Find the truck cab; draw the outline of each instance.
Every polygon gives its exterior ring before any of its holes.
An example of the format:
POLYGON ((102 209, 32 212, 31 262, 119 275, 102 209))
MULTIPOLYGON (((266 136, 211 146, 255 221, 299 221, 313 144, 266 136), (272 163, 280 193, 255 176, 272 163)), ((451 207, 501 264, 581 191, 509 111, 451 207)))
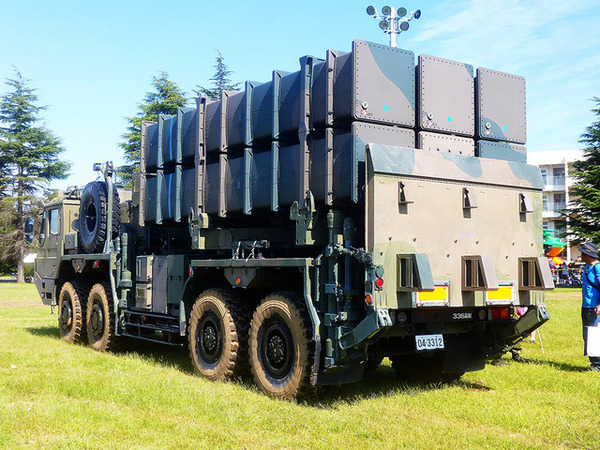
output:
POLYGON ((56 290, 57 284, 61 276, 62 257, 67 253, 77 251, 77 232, 73 227, 74 221, 79 217, 79 198, 77 192, 71 192, 65 196, 50 203, 44 207, 41 222, 40 233, 38 237, 39 243, 38 255, 34 267, 34 280, 42 301, 46 305, 57 306, 57 294, 56 290))

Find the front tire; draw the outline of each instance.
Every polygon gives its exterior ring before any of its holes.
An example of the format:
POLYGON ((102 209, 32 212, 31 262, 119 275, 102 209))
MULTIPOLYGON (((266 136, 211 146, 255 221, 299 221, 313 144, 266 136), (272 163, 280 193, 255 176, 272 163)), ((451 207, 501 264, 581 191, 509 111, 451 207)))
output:
POLYGON ((230 290, 222 289, 210 289, 200 294, 193 307, 190 317, 188 337, 189 341, 190 357, 194 372, 203 377, 214 381, 230 379, 247 371, 248 361, 247 340, 249 321, 249 311, 244 301, 236 297, 230 290))
POLYGON ((67 342, 73 343, 77 343, 82 341, 85 334, 85 322, 86 302, 87 292, 85 286, 80 283, 74 282, 65 282, 62 287, 59 296, 59 330, 61 338, 67 342))
POLYGON ((113 311, 113 303, 110 283, 97 283, 91 289, 87 301, 86 324, 86 328, 89 345, 95 350, 105 352, 115 348, 117 341, 117 337, 115 333, 115 315, 113 311))
POLYGON ((312 343, 312 329, 310 320, 302 297, 291 293, 275 293, 266 297, 257 308, 251 321, 249 342, 250 350, 250 364, 252 373, 256 383, 262 391, 273 397, 288 400, 292 400, 307 393, 310 388, 310 376, 314 358, 314 349, 312 343))

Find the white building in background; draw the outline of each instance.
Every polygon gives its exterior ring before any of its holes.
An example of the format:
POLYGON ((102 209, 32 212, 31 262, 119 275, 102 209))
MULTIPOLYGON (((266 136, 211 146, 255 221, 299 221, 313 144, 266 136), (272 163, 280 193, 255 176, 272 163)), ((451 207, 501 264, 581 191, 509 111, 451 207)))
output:
POLYGON ((569 175, 569 171, 573 162, 583 158, 583 150, 567 150, 565 151, 552 151, 528 152, 528 163, 540 167, 545 186, 543 192, 543 213, 544 229, 557 230, 562 241, 567 243, 565 250, 561 255, 566 260, 574 260, 581 255, 576 246, 571 246, 567 236, 568 222, 559 214, 571 200, 574 181, 569 175))

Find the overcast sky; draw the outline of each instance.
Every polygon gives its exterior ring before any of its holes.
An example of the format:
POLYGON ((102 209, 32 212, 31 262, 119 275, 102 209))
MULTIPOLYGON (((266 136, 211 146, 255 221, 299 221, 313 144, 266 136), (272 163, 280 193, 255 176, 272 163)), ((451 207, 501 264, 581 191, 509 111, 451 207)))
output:
MULTIPOLYGON (((136 115, 137 105, 151 87, 152 77, 164 70, 189 96, 197 85, 209 85, 217 49, 223 53, 235 81, 269 81, 273 69, 298 71, 298 57, 308 54, 323 58, 328 48, 348 52, 354 38, 387 44, 388 38, 365 12, 368 2, 355 0, 333 1, 304 0, 299 2, 234 0, 226 2, 205 1, 105 0, 98 2, 83 0, 0 0, 0 80, 14 77, 14 64, 38 91, 39 104, 49 106, 43 117, 48 128, 61 138, 66 149, 64 157, 73 163, 72 174, 66 181, 54 182, 51 187, 64 188, 68 185, 83 185, 93 177, 92 162, 113 160, 117 166, 122 163, 122 152, 118 146, 127 125, 125 117, 136 115)), ((398 37, 398 46, 413 51, 416 55, 424 53, 524 76, 527 80, 528 132, 528 151, 580 149, 579 137, 594 119, 591 98, 600 95, 600 9, 597 1, 513 0, 410 1, 388 5, 422 10, 421 20, 411 22, 410 30, 398 37)), ((6 93, 7 86, 0 84, 0 93, 6 93)), ((379 9, 385 4, 373 3, 379 9)))

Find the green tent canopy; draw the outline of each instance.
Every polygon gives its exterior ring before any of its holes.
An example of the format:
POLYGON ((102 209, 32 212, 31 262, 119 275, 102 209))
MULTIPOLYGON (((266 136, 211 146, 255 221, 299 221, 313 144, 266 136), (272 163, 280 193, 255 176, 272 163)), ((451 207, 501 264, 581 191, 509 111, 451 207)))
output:
POLYGON ((555 237, 554 238, 553 233, 558 233, 558 231, 556 230, 543 230, 543 235, 544 239, 543 243, 545 246, 558 247, 563 248, 566 244, 561 241, 555 237))

